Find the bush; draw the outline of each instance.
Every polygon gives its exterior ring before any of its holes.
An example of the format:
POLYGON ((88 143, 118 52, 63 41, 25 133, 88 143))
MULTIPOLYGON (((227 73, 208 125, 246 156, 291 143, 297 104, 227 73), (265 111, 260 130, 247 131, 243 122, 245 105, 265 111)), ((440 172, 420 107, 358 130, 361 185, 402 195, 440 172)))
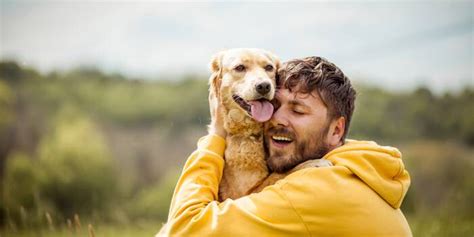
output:
POLYGON ((111 203, 117 193, 116 176, 112 159, 103 139, 94 124, 87 118, 82 115, 78 111, 68 108, 61 111, 57 117, 53 122, 54 126, 50 134, 43 139, 39 145, 38 154, 43 174, 40 180, 40 190, 42 199, 55 208, 63 217, 70 217, 75 213, 90 215, 95 211, 105 211, 111 203))
POLYGON ((156 185, 152 185, 139 192, 133 200, 127 207, 127 212, 132 218, 137 219, 152 219, 157 220, 166 221, 173 192, 179 177, 179 172, 175 170, 171 170, 162 178, 160 180, 156 185))
POLYGON ((2 133, 4 129, 12 123, 14 119, 13 108, 14 99, 13 93, 11 89, 5 82, 1 81, 0 82, 0 133, 2 133))
POLYGON ((27 218, 28 213, 35 213, 38 206, 38 181, 39 173, 37 169, 37 166, 25 153, 15 152, 8 157, 4 182, 4 199, 3 203, 9 225, 14 225, 18 224, 22 227, 25 227, 35 221, 36 218, 27 218))

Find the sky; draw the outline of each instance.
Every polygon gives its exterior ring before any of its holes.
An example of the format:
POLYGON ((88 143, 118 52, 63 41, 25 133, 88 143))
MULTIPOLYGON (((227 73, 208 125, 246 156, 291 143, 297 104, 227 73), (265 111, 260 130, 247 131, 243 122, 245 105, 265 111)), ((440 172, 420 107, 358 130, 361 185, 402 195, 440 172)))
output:
POLYGON ((208 63, 214 53, 228 48, 249 47, 263 48, 274 52, 282 61, 309 56, 321 56, 336 64, 354 81, 371 84, 393 90, 410 89, 422 85, 437 91, 458 90, 465 86, 473 86, 474 1, 342 1, 320 2, 221 2, 179 3, 144 1, 19 1, 0 0, 0 60, 17 60, 20 64, 35 68, 45 73, 55 70, 67 70, 81 66, 93 66, 108 72, 117 72, 129 76, 153 79, 197 73, 208 74, 208 63))

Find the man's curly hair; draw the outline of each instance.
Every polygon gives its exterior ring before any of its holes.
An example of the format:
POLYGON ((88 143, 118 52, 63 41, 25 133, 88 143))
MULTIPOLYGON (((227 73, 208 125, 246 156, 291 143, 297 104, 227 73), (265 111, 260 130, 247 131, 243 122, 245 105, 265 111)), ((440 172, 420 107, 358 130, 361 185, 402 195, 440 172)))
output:
POLYGON ((348 132, 351 119, 354 109, 354 104, 356 96, 356 92, 352 86, 350 81, 338 67, 324 58, 320 57, 307 57, 305 58, 292 60, 284 63, 278 72, 277 82, 277 86, 289 89, 298 93, 308 93, 317 92, 328 109, 328 118, 331 120, 341 117, 345 117, 345 130, 342 139, 343 143, 348 132))

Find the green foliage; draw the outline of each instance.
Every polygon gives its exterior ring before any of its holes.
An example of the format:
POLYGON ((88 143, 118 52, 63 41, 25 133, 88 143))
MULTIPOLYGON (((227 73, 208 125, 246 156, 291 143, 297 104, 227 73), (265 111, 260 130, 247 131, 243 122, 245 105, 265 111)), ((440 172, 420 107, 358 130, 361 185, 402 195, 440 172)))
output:
POLYGON ((18 81, 19 80, 25 77, 25 72, 16 62, 8 61, 6 62, 2 62, 0 65, 0 78, 7 81, 12 82, 18 81))
MULTIPOLYGON (((95 236, 102 237, 148 237, 153 236, 157 233, 161 226, 161 224, 153 220, 149 220, 145 222, 116 224, 102 223, 93 225, 95 236)), ((82 226, 78 232, 74 227, 72 230, 64 226, 65 227, 58 228, 51 230, 47 228, 41 229, 26 229, 15 231, 9 231, 4 229, 0 229, 0 236, 13 237, 31 237, 35 236, 56 237, 74 237, 79 236, 84 237, 88 236, 88 226, 82 226)))
POLYGON ((8 158, 6 166, 7 167, 4 182, 5 205, 14 212, 18 212, 21 207, 31 210, 36 207, 35 199, 35 195, 38 191, 38 180, 40 175, 36 164, 26 154, 19 152, 13 152, 8 158))
POLYGON ((35 70, 27 68, 22 67, 15 62, 13 61, 0 61, 0 80, 3 80, 12 85, 16 85, 16 84, 21 82, 24 80, 29 80, 38 78, 38 74, 35 70))
POLYGON ((430 139, 441 140, 448 139, 461 141, 469 145, 474 145, 474 88, 466 88, 463 92, 456 94, 447 93, 441 96, 433 95, 427 88, 419 88, 413 92, 393 93, 377 88, 363 87, 359 87, 355 110, 350 129, 349 137, 363 139, 399 141, 405 141, 411 139, 430 139))
POLYGON ((176 170, 171 170, 156 184, 148 187, 140 191, 133 200, 128 206, 128 212, 132 218, 137 219, 152 219, 157 220, 157 224, 161 220, 165 223, 174 188, 177 182, 179 174, 176 170))
POLYGON ((49 209, 45 203, 41 202, 39 181, 42 172, 38 167, 38 163, 33 160, 25 154, 20 152, 14 152, 9 157, 7 164, 5 178, 3 181, 4 187, 3 199, 2 203, 6 218, 6 226, 10 229, 16 230, 19 229, 27 229, 44 224, 43 217, 44 219, 45 210, 49 209))
POLYGON ((102 89, 102 93, 96 93, 95 96, 87 96, 93 90, 90 85, 83 84, 84 88, 79 87, 77 97, 81 104, 94 105, 92 109, 104 116, 122 123, 131 124, 142 124, 171 121, 179 125, 194 124, 200 123, 198 118, 207 119, 207 109, 206 84, 198 81, 192 81, 185 87, 177 85, 162 83, 156 83, 134 82, 125 81, 107 85, 107 88, 102 89))
POLYGON ((418 212, 425 213, 435 212, 438 216, 454 216, 469 219, 474 219, 474 206, 471 204, 474 197, 473 183, 474 179, 474 149, 452 142, 440 142, 414 141, 400 146, 400 148, 405 155, 404 158, 407 168, 410 172, 412 182, 403 207, 406 212, 410 214, 418 212))
POLYGON ((35 97, 34 103, 48 112, 52 112, 66 104, 71 104, 86 112, 102 119, 129 126, 142 125, 148 125, 157 123, 164 124, 175 123, 177 127, 207 124, 208 118, 207 85, 205 80, 188 79, 182 83, 144 81, 119 80, 99 72, 83 71, 79 70, 69 73, 52 75, 42 80, 29 80, 22 85, 24 91, 30 99, 35 97))
POLYGON ((64 108, 58 115, 54 121, 52 130, 42 141, 39 145, 38 155, 43 175, 40 184, 42 198, 50 202, 64 216, 71 216, 75 213, 85 213, 89 214, 96 210, 106 210, 109 205, 117 194, 116 177, 113 163, 108 149, 103 138, 91 121, 76 111, 70 108, 64 108))
POLYGON ((0 80, 0 133, 10 124, 13 122, 14 118, 13 108, 14 100, 14 96, 12 91, 8 84, 3 81, 0 80))
POLYGON ((92 121, 76 110, 65 106, 52 121, 50 132, 40 142, 36 155, 39 159, 33 160, 22 152, 13 153, 8 157, 4 182, 5 209, 8 213, 10 221, 24 227, 22 216, 27 214, 35 216, 30 218, 30 224, 40 223, 46 211, 59 217, 71 217, 76 213, 92 216, 95 212, 108 211, 111 205, 115 204, 118 191, 116 168, 103 138, 92 121))
POLYGON ((413 234, 413 236, 420 237, 430 237, 434 236, 441 237, 466 236, 471 236, 474 232, 474 219, 461 219, 457 217, 453 216, 439 216, 427 214, 428 215, 424 215, 412 216, 408 215, 407 219, 413 234))

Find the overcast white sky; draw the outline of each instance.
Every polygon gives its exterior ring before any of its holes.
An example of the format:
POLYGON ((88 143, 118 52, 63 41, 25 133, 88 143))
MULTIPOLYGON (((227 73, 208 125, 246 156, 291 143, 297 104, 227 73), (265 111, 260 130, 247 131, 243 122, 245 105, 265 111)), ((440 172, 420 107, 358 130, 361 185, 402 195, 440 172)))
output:
POLYGON ((268 49, 279 55, 282 60, 314 55, 326 57, 337 65, 351 78, 358 81, 362 80, 392 89, 405 89, 420 85, 426 85, 438 91, 455 90, 465 85, 474 86, 473 73, 474 26, 473 21, 474 1, 421 1, 366 1, 249 3, 245 2, 221 3, 216 2, 200 3, 177 3, 122 1, 11 1, 0 0, 0 59, 13 59, 46 72, 56 69, 64 70, 82 65, 92 65, 108 71, 123 73, 127 75, 157 78, 164 74, 187 74, 195 72, 207 73, 207 64, 212 54, 222 49, 238 47, 255 47, 268 49))

